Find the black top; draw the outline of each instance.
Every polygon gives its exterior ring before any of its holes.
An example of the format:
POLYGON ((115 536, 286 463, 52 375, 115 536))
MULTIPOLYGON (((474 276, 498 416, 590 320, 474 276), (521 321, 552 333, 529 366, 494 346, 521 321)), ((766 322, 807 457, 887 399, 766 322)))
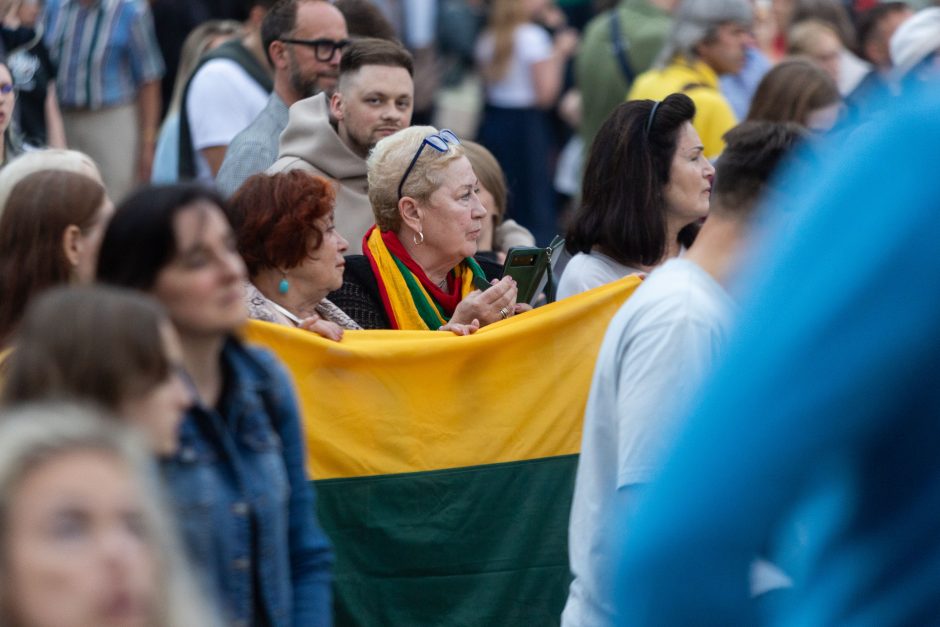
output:
POLYGON ((47 133, 45 113, 45 104, 50 82, 55 80, 57 71, 42 40, 37 40, 31 47, 18 49, 8 56, 7 63, 13 77, 17 92, 16 116, 23 139, 29 145, 40 147, 47 145, 47 133))
MULTIPOLYGON (((340 289, 328 295, 328 299, 341 309, 364 329, 392 329, 391 325, 382 303, 378 284, 367 257, 363 255, 350 255, 345 258, 344 283, 340 289)), ((502 266, 478 255, 475 258, 489 281, 502 275, 502 266)))

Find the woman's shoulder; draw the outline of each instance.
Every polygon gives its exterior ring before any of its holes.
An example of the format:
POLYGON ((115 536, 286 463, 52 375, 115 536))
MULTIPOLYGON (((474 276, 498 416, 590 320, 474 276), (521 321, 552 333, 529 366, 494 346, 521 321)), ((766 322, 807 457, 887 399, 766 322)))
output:
POLYGON ((346 258, 346 265, 344 270, 343 285, 337 290, 329 294, 327 298, 364 329, 387 329, 391 328, 381 300, 378 282, 373 272, 369 260, 363 255, 350 255, 346 258))

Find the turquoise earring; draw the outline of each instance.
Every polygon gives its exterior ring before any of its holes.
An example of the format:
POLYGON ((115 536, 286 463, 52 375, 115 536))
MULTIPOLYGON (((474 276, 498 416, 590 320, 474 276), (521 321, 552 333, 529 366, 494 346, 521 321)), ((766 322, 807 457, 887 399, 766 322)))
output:
POLYGON ((289 288, 289 284, 286 275, 279 283, 278 288, 278 292, 283 295, 288 293, 289 288))

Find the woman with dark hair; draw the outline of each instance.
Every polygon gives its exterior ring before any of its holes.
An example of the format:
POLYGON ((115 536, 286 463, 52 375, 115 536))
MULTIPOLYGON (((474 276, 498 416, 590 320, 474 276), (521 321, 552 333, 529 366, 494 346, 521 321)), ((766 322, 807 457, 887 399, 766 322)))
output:
POLYGON ((246 286, 246 301, 250 318, 311 330, 326 338, 340 341, 344 329, 361 329, 359 325, 325 297, 342 286, 345 263, 343 255, 349 244, 336 229, 334 223, 335 190, 326 179, 298 170, 271 175, 259 174, 250 176, 229 201, 229 214, 236 229, 238 249, 246 264, 250 281, 246 286))
POLYGON ((746 119, 776 122, 794 122, 814 131, 824 132, 832 128, 838 119, 842 104, 842 98, 834 81, 825 71, 808 59, 792 58, 781 62, 768 72, 758 85, 746 119))
POLYGON ((95 262, 103 231, 114 209, 102 185, 85 175, 61 170, 45 170, 28 175, 13 187, 0 217, 0 346, 8 344, 29 301, 37 294, 55 285, 71 282, 89 283, 94 279, 95 262))
POLYGON ((180 373, 182 356, 179 338, 162 307, 150 298, 132 291, 100 286, 56 287, 34 300, 25 313, 14 343, 15 350, 6 362, 2 399, 4 404, 49 400, 91 401, 127 420, 146 436, 154 453, 161 456, 171 455, 178 447, 178 428, 191 397, 180 373))
POLYGON ((581 203, 568 230, 565 247, 574 256, 563 271, 558 290, 558 298, 570 296, 634 273, 645 273, 680 252, 679 231, 707 217, 714 168, 704 156, 702 143, 692 124, 696 107, 687 95, 675 93, 661 101, 639 100, 620 104, 603 124, 592 145, 585 169, 581 203))
POLYGON ((287 375, 270 353, 243 345, 234 335, 247 319, 244 297, 245 266, 236 249, 235 236, 223 210, 224 203, 216 193, 196 184, 142 187, 124 201, 106 231, 99 258, 98 277, 101 281, 145 291, 162 303, 182 340, 182 360, 196 398, 180 426, 180 450, 161 464, 174 501, 190 555, 219 599, 230 623, 284 627, 292 625, 323 626, 331 623, 330 572, 332 553, 315 517, 313 488, 304 470, 304 449, 297 404, 287 375))

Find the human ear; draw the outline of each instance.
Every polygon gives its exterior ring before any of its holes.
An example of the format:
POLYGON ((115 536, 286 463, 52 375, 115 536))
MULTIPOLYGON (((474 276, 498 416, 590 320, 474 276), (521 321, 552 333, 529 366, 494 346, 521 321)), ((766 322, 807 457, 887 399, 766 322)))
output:
POLYGON ((398 207, 404 225, 413 231, 418 232, 422 231, 422 224, 423 212, 421 208, 415 200, 408 195, 399 200, 398 207))
POLYGON ((343 120, 342 95, 338 90, 331 97, 329 102, 330 114, 332 118, 338 121, 343 120))
POLYGON ((68 262, 73 269, 78 266, 81 254, 82 248, 84 244, 81 229, 75 225, 70 225, 63 231, 62 240, 63 251, 68 262))
POLYGON ((287 68, 289 63, 288 55, 286 46, 283 42, 275 40, 269 44, 268 50, 268 54, 271 60, 272 65, 277 69, 283 70, 287 68))

